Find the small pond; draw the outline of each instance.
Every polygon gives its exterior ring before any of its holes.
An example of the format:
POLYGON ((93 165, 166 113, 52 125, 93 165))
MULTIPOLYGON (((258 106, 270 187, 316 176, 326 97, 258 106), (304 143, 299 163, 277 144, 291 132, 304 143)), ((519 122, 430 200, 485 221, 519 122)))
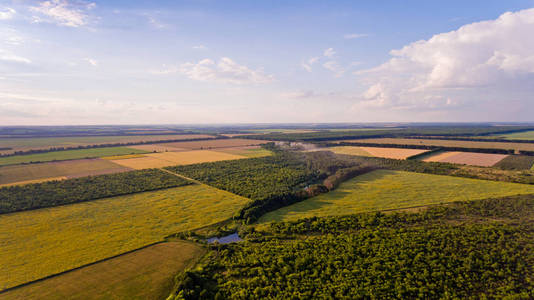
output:
POLYGON ((243 240, 239 237, 238 233, 234 233, 229 235, 221 237, 215 237, 207 239, 208 244, 209 243, 213 243, 217 241, 219 242, 217 243, 223 244, 232 243, 241 241, 243 240))

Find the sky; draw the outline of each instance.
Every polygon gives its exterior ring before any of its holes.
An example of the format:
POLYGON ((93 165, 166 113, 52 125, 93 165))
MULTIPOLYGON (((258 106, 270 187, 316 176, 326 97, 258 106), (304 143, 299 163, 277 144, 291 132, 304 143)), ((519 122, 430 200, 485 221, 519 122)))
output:
POLYGON ((534 122, 534 0, 482 1, 259 1, 208 0, 168 1, 85 1, 65 0, 31 1, 0 0, 0 125, 168 124, 382 122, 534 122))

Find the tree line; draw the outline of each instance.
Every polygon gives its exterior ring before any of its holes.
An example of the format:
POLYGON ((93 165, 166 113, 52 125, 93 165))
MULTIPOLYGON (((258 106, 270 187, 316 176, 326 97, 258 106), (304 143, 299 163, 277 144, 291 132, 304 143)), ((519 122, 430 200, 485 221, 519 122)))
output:
POLYGON ((103 198, 147 191, 181 186, 191 184, 189 181, 163 171, 156 169, 141 170, 119 173, 94 176, 56 181, 51 181, 39 183, 4 187, 0 187, 0 214, 75 203, 103 198))

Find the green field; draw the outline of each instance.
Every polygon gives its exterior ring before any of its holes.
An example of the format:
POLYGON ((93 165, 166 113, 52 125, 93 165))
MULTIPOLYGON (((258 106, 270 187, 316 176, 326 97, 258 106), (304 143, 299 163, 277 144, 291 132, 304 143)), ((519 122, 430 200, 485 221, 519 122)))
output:
POLYGON ((328 193, 317 196, 271 212, 261 217, 259 222, 286 221, 315 216, 344 215, 369 211, 398 209, 457 201, 475 200, 494 197, 501 197, 513 195, 534 193, 534 185, 529 185, 445 176, 398 171, 378 170, 354 178, 342 184, 336 189, 328 193))
POLYGON ((147 151, 123 147, 108 147, 106 148, 97 148, 74 150, 57 151, 25 155, 20 155, 4 157, 0 157, 0 166, 36 162, 42 162, 66 160, 88 158, 132 154, 147 153, 147 151))
POLYGON ((525 132, 520 132, 505 134, 501 134, 493 136, 494 137, 496 136, 501 138, 510 139, 533 140, 534 140, 534 131, 523 131, 525 132))
POLYGON ((0 290, 90 263, 162 240, 167 235, 208 225, 228 219, 250 200, 224 191, 202 185, 195 184, 176 188, 154 191, 36 210, 0 215, 0 230, 2 272, 0 272, 0 290))
POLYGON ((164 299, 168 296, 174 285, 174 276, 192 265, 207 251, 198 244, 184 241, 173 241, 154 245, 60 275, 12 290, 0 295, 0 299, 5 300, 32 299, 45 299, 49 300, 78 299, 82 300, 95 299, 130 299, 159 300, 164 299))

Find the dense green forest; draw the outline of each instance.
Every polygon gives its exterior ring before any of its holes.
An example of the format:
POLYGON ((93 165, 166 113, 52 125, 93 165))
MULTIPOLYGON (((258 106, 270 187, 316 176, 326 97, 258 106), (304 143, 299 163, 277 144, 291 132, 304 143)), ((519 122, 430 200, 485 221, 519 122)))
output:
POLYGON ((304 153, 281 151, 272 148, 276 153, 272 156, 257 158, 226 161, 199 164, 184 166, 167 167, 167 169, 221 189, 252 199, 251 203, 241 211, 239 217, 249 224, 265 213, 328 190, 328 186, 323 186, 323 180, 328 179, 325 183, 332 188, 337 185, 339 180, 344 180, 371 170, 366 164, 342 159, 329 152, 304 153))
POLYGON ((455 299, 485 299, 490 298, 531 299, 534 295, 534 218, 534 195, 440 205, 418 213, 371 213, 340 217, 314 218, 284 223, 275 223, 261 233, 250 228, 242 232, 245 242, 211 246, 211 251, 199 266, 183 275, 173 297, 177 299, 347 299, 388 299, 392 298, 455 299))
POLYGON ((148 169, 146 170, 132 171, 128 172, 87 177, 23 185, 21 186, 9 186, 0 188, 0 213, 8 213, 12 212, 74 203, 108 197, 166 188, 181 186, 190 184, 190 182, 169 173, 156 169, 148 169))

